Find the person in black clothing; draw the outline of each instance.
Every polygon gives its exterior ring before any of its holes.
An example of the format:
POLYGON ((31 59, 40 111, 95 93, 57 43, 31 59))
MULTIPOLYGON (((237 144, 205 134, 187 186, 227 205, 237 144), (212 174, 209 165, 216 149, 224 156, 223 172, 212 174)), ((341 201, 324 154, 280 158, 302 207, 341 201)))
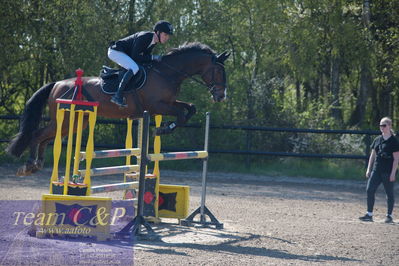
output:
POLYGON ((108 57, 113 61, 127 70, 120 83, 117 92, 111 99, 112 102, 121 107, 127 107, 124 103, 122 93, 129 81, 139 70, 137 63, 144 63, 152 61, 161 61, 161 55, 151 55, 154 46, 158 43, 166 43, 169 39, 170 35, 173 35, 173 27, 169 22, 161 20, 154 25, 153 32, 147 31, 142 31, 126 37, 117 41, 111 43, 111 45, 108 49, 108 57))
POLYGON ((381 119, 379 127, 382 134, 374 140, 371 146, 372 151, 369 160, 368 167, 366 173, 366 178, 369 178, 367 185, 367 213, 358 219, 365 221, 373 221, 373 210, 375 199, 375 193, 380 184, 383 184, 387 198, 387 215, 385 219, 385 223, 392 223, 393 221, 392 215, 394 204, 394 183, 399 160, 399 142, 394 135, 392 128, 392 119, 385 117, 381 119))

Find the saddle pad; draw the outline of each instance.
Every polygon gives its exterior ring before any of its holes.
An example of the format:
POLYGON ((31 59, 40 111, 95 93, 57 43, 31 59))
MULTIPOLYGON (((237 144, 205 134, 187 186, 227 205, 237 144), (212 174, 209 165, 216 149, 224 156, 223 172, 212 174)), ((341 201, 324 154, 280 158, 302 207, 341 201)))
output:
MULTIPOLYGON (((103 92, 107 94, 115 94, 123 77, 126 72, 126 69, 115 69, 105 66, 104 66, 100 73, 100 78, 102 79, 101 86, 103 92)), ((126 92, 130 91, 134 89, 138 90, 138 89, 142 88, 146 81, 147 76, 145 67, 139 66, 139 70, 137 74, 130 80, 124 91, 126 92)))

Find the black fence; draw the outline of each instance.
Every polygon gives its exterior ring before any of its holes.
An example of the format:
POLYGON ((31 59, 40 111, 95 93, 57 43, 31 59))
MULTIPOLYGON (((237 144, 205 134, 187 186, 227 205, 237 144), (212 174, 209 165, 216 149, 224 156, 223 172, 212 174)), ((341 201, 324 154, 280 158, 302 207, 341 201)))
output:
MULTIPOLYGON (((308 158, 324 158, 347 159, 359 159, 367 161, 369 156, 371 143, 373 135, 379 135, 380 131, 364 130, 340 130, 318 129, 281 128, 254 126, 221 125, 212 125, 211 123, 210 128, 220 130, 238 130, 245 131, 248 145, 244 151, 243 149, 237 150, 210 149, 208 153, 221 154, 250 155, 263 156, 291 157, 308 158), (347 134, 364 135, 364 154, 353 155, 349 154, 332 154, 310 153, 278 152, 253 150, 250 143, 250 131, 273 132, 282 132, 324 134, 347 134)), ((103 119, 97 119, 96 123, 101 124, 125 125, 126 121, 103 119)), ((123 148, 123 143, 112 145, 98 143, 94 145, 98 148, 123 148)), ((0 115, 0 120, 19 120, 21 117, 14 115, 0 115)), ((163 150, 168 152, 177 151, 184 151, 184 150, 171 147, 163 147, 163 150)), ((185 128, 202 128, 204 125, 194 124, 187 124, 185 128)), ((0 143, 10 141, 7 139, 0 139, 0 143)), ((246 164, 249 165, 249 158, 246 164)), ((47 117, 43 120, 49 120, 47 117)))

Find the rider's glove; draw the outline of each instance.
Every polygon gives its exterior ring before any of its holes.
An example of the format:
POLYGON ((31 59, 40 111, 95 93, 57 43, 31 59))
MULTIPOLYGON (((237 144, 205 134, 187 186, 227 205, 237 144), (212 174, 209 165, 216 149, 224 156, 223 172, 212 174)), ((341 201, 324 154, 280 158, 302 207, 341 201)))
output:
POLYGON ((160 55, 152 55, 152 59, 153 61, 160 62, 162 58, 162 56, 160 55))

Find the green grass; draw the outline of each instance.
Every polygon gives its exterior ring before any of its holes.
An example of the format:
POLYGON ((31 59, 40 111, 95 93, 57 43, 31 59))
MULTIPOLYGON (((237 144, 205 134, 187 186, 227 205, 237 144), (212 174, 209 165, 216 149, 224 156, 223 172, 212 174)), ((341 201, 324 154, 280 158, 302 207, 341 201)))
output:
POLYGON ((284 158, 270 157, 257 158, 251 157, 248 159, 243 156, 235 160, 229 156, 221 156, 217 158, 212 157, 210 164, 210 169, 214 171, 219 171, 245 173, 250 173, 259 175, 280 176, 290 176, 294 177, 298 176, 320 178, 343 179, 362 179, 365 173, 365 163, 363 160, 321 159, 309 159, 288 157, 284 158))
POLYGON ((257 174, 284 176, 296 176, 320 178, 341 179, 361 179, 365 173, 364 162, 359 162, 335 161, 330 159, 328 160, 313 160, 297 158, 289 158, 278 162, 274 161, 262 166, 254 166, 251 171, 257 174))

